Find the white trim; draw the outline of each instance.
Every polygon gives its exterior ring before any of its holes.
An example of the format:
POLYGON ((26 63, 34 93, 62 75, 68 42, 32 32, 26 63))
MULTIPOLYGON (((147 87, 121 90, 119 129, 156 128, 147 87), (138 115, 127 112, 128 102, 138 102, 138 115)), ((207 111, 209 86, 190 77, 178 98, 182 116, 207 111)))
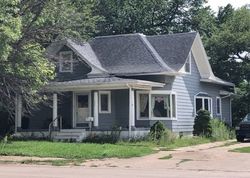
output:
POLYGON ((112 113, 111 112, 111 91, 99 91, 99 113, 104 114, 112 113), (108 110, 106 111, 100 110, 102 109, 101 106, 101 95, 104 95, 102 94, 106 95, 105 94, 108 95, 108 110))
MULTIPOLYGON (((148 91, 137 91, 136 94, 136 116, 137 120, 150 120, 149 117, 140 117, 140 97, 139 99, 140 95, 141 94, 148 94, 149 99, 148 101, 150 106, 150 92, 148 91)), ((149 106, 148 107, 148 113, 150 113, 149 106)))
POLYGON ((192 57, 191 53, 192 55, 191 51, 190 51, 187 58, 188 58, 185 63, 184 66, 184 73, 189 74, 191 74, 192 67, 191 69, 192 58, 191 55, 192 57), (186 65, 188 61, 189 63, 189 72, 186 71, 186 65))
POLYGON ((22 122, 22 96, 20 94, 16 94, 15 101, 15 132, 17 132, 18 128, 21 128, 22 122))
POLYGON ((97 127, 98 127, 99 123, 99 118, 98 115, 99 117, 98 108, 98 104, 99 106, 98 101, 99 98, 97 97, 99 96, 97 91, 94 91, 94 111, 93 109, 94 113, 93 115, 94 117, 94 126, 97 127))
POLYGON ((73 72, 73 52, 71 51, 63 51, 59 52, 59 72, 63 73, 66 72, 64 73, 69 72, 73 72), (71 62, 70 70, 62 70, 63 68, 63 63, 66 61, 71 62), (70 54, 70 59, 69 60, 65 60, 65 58, 63 61, 62 56, 62 54, 70 54))
POLYGON ((132 127, 135 127, 135 103, 134 99, 135 95, 134 96, 134 91, 130 86, 129 89, 129 138, 131 138, 131 132, 132 134, 131 130, 132 132, 132 127))
POLYGON ((53 120, 57 118, 58 114, 58 101, 57 94, 55 93, 53 93, 53 116, 52 120, 53 122, 53 126, 56 127, 58 126, 58 121, 57 120, 53 120))
POLYGON ((154 90, 149 92, 143 91, 137 91, 137 107, 136 112, 137 120, 177 120, 177 93, 173 91, 169 90, 154 90), (152 114, 152 105, 151 107, 152 94, 169 95, 170 95, 170 111, 171 117, 153 117, 152 114), (139 95, 142 94, 148 94, 149 96, 149 118, 140 118, 139 107, 139 95), (175 95, 175 113, 176 117, 173 117, 172 114, 173 109, 172 106, 172 95, 175 95))
MULTIPOLYGON (((195 115, 197 114, 196 105, 196 99, 202 99, 202 110, 205 110, 205 101, 203 100, 208 99, 208 111, 209 111, 211 116, 213 116, 213 101, 212 97, 206 96, 197 96, 198 94, 194 96, 194 104, 195 108, 194 106, 195 115)), ((203 92, 198 92, 201 93, 203 92)))
POLYGON ((221 116, 222 114, 222 102, 221 97, 216 97, 216 115, 217 115, 221 116), (218 109, 217 111, 218 107, 217 109, 218 105, 217 100, 219 100, 220 104, 219 102, 220 107, 219 105, 220 109, 219 113, 218 111, 217 113, 218 109))
POLYGON ((73 128, 80 128, 82 127, 77 127, 76 124, 77 124, 76 122, 77 118, 76 118, 77 116, 76 111, 78 108, 77 104, 78 100, 77 97, 80 95, 88 95, 88 104, 89 112, 89 116, 90 118, 92 114, 91 113, 92 109, 91 104, 92 104, 91 99, 91 91, 87 91, 89 92, 77 92, 79 93, 74 92, 73 95, 73 128))

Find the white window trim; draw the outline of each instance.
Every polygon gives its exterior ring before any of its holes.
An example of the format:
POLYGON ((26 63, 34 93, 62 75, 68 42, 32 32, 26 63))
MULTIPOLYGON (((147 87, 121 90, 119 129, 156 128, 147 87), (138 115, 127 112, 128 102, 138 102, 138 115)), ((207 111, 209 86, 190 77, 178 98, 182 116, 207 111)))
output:
POLYGON ((216 114, 221 116, 222 114, 222 104, 221 97, 216 97, 216 114), (220 112, 218 114, 217 109, 218 105, 217 101, 219 98, 220 104, 219 102, 220 106, 220 112))
POLYGON ((112 113, 111 112, 111 92, 109 91, 99 91, 99 113, 104 114, 112 113), (103 94, 107 94, 108 96, 108 110, 106 111, 102 111, 101 108, 101 95, 103 94))
MULTIPOLYGON (((148 91, 137 91, 136 94, 136 106, 137 120, 150 120, 149 117, 140 117, 140 111, 139 113, 140 109, 140 99, 139 98, 140 94, 148 94, 149 100, 148 102, 150 102, 150 92, 148 91)), ((149 114, 150 117, 150 110, 148 110, 149 114)))
POLYGON ((149 91, 151 92, 145 91, 137 91, 136 98, 137 102, 136 103, 137 107, 136 108, 137 116, 137 120, 177 120, 177 96, 176 92, 172 91, 159 90, 155 90, 153 91, 149 91), (171 117, 153 117, 152 114, 151 98, 152 94, 155 94, 170 95, 170 109, 171 117), (140 117, 139 106, 139 95, 142 94, 148 94, 149 96, 149 118, 144 117, 142 118, 140 117), (173 108, 172 103, 172 95, 175 95, 175 117, 172 117, 172 106, 173 108))
POLYGON ((61 51, 59 54, 59 72, 63 72, 61 73, 66 72, 73 72, 73 55, 72 51, 61 51), (63 70, 63 62, 64 62, 62 58, 62 54, 70 54, 70 59, 66 61, 70 61, 71 63, 71 65, 70 70, 63 70))
POLYGON ((191 58, 192 54, 191 56, 191 50, 188 55, 188 58, 184 66, 184 73, 189 74, 191 74, 191 71, 192 67, 191 69, 192 56, 191 58), (189 62, 189 72, 186 71, 186 64, 188 60, 189 62))
POLYGON ((212 97, 204 96, 195 96, 194 101, 195 108, 194 106, 195 114, 196 115, 197 114, 196 105, 196 99, 202 99, 202 110, 205 110, 204 106, 205 108, 204 99, 208 99, 208 102, 211 102, 211 107, 209 104, 210 110, 211 110, 210 115, 213 116, 213 101, 212 97))

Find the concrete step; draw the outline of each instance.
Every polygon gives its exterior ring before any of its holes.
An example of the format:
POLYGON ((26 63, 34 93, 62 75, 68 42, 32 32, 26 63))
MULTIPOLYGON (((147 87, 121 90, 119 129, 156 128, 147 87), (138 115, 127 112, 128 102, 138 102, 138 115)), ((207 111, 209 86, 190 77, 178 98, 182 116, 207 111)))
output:
POLYGON ((83 140, 86 136, 85 130, 83 129, 63 129, 65 130, 60 130, 60 132, 56 133, 56 134, 53 138, 53 140, 58 141, 68 141, 72 140, 74 141, 78 141, 78 142, 83 140))

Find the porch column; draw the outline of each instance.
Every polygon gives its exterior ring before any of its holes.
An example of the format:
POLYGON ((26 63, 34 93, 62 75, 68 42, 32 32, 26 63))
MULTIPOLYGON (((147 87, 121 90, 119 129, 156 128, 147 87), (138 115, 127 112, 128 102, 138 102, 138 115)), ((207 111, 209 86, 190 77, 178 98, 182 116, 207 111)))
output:
POLYGON ((135 107, 134 94, 134 90, 131 88, 129 88, 129 137, 131 137, 131 132, 133 127, 135 127, 135 107))
POLYGON ((94 127, 98 127, 99 123, 98 112, 98 93, 96 90, 94 93, 94 106, 93 110, 94 114, 93 113, 94 119, 94 127))
POLYGON ((58 115, 58 110, 57 106, 58 102, 57 101, 57 95, 55 92, 53 95, 53 118, 51 118, 54 120, 53 124, 54 127, 57 127, 58 125, 58 121, 53 119, 56 119, 58 115))
POLYGON ((15 132, 19 131, 18 130, 18 128, 21 128, 22 122, 22 96, 20 94, 16 94, 15 103, 15 132))

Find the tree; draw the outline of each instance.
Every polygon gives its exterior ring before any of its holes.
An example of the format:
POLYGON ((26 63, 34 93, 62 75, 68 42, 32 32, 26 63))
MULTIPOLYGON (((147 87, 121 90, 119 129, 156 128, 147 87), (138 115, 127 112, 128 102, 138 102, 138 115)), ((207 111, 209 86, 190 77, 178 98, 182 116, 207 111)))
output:
POLYGON ((111 0, 107 1, 100 1, 96 9, 96 13, 104 17, 104 21, 98 24, 99 35, 123 34, 128 33, 143 33, 148 35, 157 34, 165 34, 174 32, 187 32, 193 30, 198 30, 202 33, 209 33, 210 29, 212 30, 210 20, 214 21, 210 16, 211 12, 209 8, 204 8, 203 5, 206 0, 111 0), (200 20, 209 22, 202 26, 200 20), (209 26, 211 28, 206 28, 209 26))
POLYGON ((250 10, 243 8, 237 10, 233 10, 231 6, 229 5, 224 8, 225 9, 220 9, 217 19, 218 27, 206 44, 205 43, 208 54, 211 58, 210 62, 214 71, 216 75, 222 78, 233 82, 238 85, 245 80, 250 82, 250 66, 249 54, 250 38, 250 10))
POLYGON ((0 65, 0 103, 1 109, 7 110, 9 113, 13 113, 14 109, 15 93, 22 94, 24 103, 25 102, 28 107, 39 97, 38 92, 46 83, 54 77, 54 66, 49 60, 44 57, 45 48, 49 43, 57 38, 70 37, 75 38, 86 39, 93 35, 95 31, 96 23, 101 19, 92 13, 95 6, 95 1, 89 0, 80 1, 82 0, 42 0, 1 0, 0 3, 0 65))

